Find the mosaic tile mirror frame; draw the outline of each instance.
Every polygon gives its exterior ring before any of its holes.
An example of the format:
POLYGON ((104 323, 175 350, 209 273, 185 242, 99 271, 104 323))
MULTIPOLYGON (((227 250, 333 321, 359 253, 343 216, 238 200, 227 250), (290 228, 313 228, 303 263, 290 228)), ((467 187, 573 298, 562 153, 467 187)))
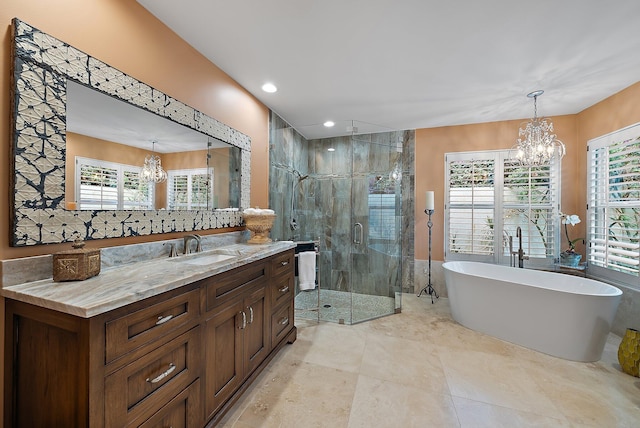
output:
POLYGON ((78 235, 86 240, 235 227, 243 225, 240 211, 223 210, 175 211, 168 210, 132 211, 93 211, 65 210, 66 85, 68 80, 72 80, 225 142, 241 149, 240 208, 249 206, 251 143, 248 136, 137 80, 93 57, 15 18, 13 22, 13 40, 12 101, 13 121, 12 128, 13 183, 10 246, 24 246, 73 241, 78 235))

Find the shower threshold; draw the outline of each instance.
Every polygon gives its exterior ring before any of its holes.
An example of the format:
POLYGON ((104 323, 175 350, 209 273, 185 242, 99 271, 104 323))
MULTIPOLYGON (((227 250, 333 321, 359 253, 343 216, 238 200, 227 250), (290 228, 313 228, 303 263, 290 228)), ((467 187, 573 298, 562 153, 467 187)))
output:
POLYGON ((296 317, 302 319, 334 322, 343 324, 353 324, 396 313, 396 304, 394 298, 383 296, 377 296, 321 289, 319 294, 320 304, 318 304, 318 294, 315 290, 299 292, 295 298, 296 317))

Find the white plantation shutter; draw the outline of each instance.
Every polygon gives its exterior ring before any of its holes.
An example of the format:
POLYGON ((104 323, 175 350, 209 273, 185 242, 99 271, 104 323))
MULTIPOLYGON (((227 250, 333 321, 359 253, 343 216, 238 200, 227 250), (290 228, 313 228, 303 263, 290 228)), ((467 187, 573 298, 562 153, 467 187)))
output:
POLYGON ((520 226, 523 232, 523 249, 529 257, 542 258, 554 258, 556 253, 559 220, 555 208, 559 199, 557 189, 554 183, 558 182, 557 168, 553 166, 538 166, 527 168, 520 166, 516 161, 509 159, 503 159, 504 168, 503 191, 503 228, 515 241, 517 227, 520 226))
POLYGON ((448 222, 449 226, 447 239, 448 253, 465 254, 472 254, 480 256, 490 256, 494 254, 494 231, 492 225, 494 216, 495 194, 493 185, 495 168, 495 159, 459 159, 450 161, 447 166, 449 187, 447 191, 448 196, 448 222))
POLYGON ((172 170, 168 170, 168 184, 167 188, 168 194, 168 208, 172 210, 183 210, 204 209, 208 209, 209 201, 213 201, 213 170, 205 168, 196 168, 198 169, 172 170))
POLYGON ((140 167, 109 162, 90 158, 76 157, 76 190, 77 208, 81 210, 128 210, 153 209, 153 187, 145 183, 141 183, 138 177, 140 167))
POLYGON ((588 258, 590 269, 595 275, 639 286, 640 247, 640 125, 635 125, 588 142, 588 222, 587 226, 588 258))
POLYGON ((512 237, 514 250, 517 250, 516 230, 519 225, 523 232, 523 249, 534 264, 549 264, 558 252, 558 224, 557 209, 559 197, 559 173, 557 165, 526 168, 511 160, 509 151, 488 151, 481 152, 450 153, 446 155, 446 189, 447 199, 445 209, 445 253, 447 259, 458 260, 465 259, 507 264, 509 260, 509 236, 512 237))
POLYGON ((122 186, 122 208, 125 210, 151 210, 155 209, 153 201, 153 184, 140 180, 139 174, 140 168, 122 165, 122 174, 123 179, 122 186))

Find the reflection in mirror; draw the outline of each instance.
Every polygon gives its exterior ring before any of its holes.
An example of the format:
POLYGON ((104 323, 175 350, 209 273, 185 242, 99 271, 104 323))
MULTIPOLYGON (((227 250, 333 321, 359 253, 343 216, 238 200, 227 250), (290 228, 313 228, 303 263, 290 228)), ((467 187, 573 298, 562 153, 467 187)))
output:
POLYGON ((240 180, 240 149, 157 115, 69 80, 67 84, 67 111, 65 205, 68 210, 197 210, 240 206, 238 187, 240 180), (147 156, 154 154, 158 158, 169 179, 159 183, 142 179, 139 174, 147 156))
MULTIPOLYGON (((11 107, 13 117, 11 135, 12 143, 11 242, 12 246, 38 245, 73 241, 78 236, 85 240, 125 237, 239 227, 243 226, 241 210, 250 204, 251 139, 243 133, 120 71, 58 39, 14 17, 13 26, 11 107), (80 129, 67 133, 67 85, 71 80, 85 86, 206 135, 199 149, 187 151, 190 157, 200 151, 199 162, 204 164, 206 179, 184 179, 184 170, 194 170, 196 166, 175 153, 184 149, 161 152, 163 167, 174 169, 174 193, 151 186, 129 186, 139 194, 132 194, 127 209, 117 210, 117 203, 111 202, 101 209, 77 209, 85 203, 76 196, 76 185, 82 178, 76 179, 75 157, 85 162, 110 162, 140 167, 146 155, 154 151, 153 141, 146 135, 140 147, 128 146, 108 136, 108 143, 140 151, 141 157, 132 162, 119 155, 115 160, 101 160, 95 151, 109 148, 104 136, 94 136, 80 129), (67 137, 71 140, 91 139, 82 155, 67 154, 67 137), (216 147, 220 140, 235 147, 231 150, 216 147), (72 160, 73 174, 67 175, 67 159, 72 160), (199 181, 194 195, 193 181, 199 181), (228 154, 218 155, 221 150, 228 150, 228 154), (67 179, 75 183, 67 188, 67 179), (225 163, 223 168, 215 162, 225 163), (153 199, 149 196, 152 187, 153 199)), ((131 131, 127 126, 101 125, 116 128, 122 132, 131 131)), ((93 203, 103 205, 104 199, 93 196, 93 203)), ((155 131, 164 125, 156 124, 155 131)), ((139 175, 129 174, 132 180, 139 175)))

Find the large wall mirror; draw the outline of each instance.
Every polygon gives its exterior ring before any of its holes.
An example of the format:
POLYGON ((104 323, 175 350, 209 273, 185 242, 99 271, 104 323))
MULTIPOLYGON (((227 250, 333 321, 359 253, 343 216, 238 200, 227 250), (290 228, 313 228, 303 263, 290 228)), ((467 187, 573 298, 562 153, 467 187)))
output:
POLYGON ((242 225, 241 208, 249 206, 250 160, 250 141, 249 137, 15 18, 13 24, 14 58, 12 102, 13 118, 13 233, 11 245, 22 246, 71 241, 79 235, 84 240, 233 227, 242 225), (147 180, 140 172, 150 160, 159 161, 167 175, 160 180, 147 180))

